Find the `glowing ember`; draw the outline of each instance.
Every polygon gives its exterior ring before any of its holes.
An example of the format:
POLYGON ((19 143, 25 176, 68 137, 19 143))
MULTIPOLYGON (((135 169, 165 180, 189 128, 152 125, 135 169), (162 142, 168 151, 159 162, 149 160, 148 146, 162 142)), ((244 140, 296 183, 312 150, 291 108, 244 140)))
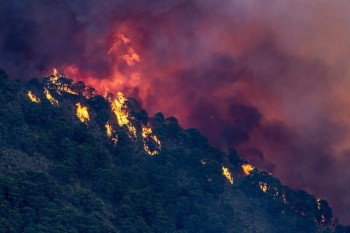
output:
POLYGON ((147 153, 152 156, 158 154, 161 146, 161 144, 157 137, 153 134, 152 129, 148 126, 146 126, 142 125, 142 136, 144 144, 144 148, 147 153), (152 149, 150 148, 149 143, 153 143, 151 144, 155 147, 152 149))
POLYGON ((249 175, 252 170, 254 170, 254 167, 252 165, 248 164, 243 164, 242 167, 243 171, 245 175, 249 175))
POLYGON ((117 119, 119 126, 126 126, 128 129, 129 133, 129 137, 133 139, 136 139, 136 129, 129 120, 129 116, 128 111, 126 104, 126 99, 121 92, 118 92, 117 94, 117 98, 114 99, 111 103, 111 107, 117 119))
POLYGON ((230 172, 227 167, 222 166, 222 172, 223 174, 227 179, 230 183, 231 184, 235 183, 234 182, 234 180, 230 172))
POLYGON ((46 97, 52 105, 57 106, 59 106, 59 103, 58 102, 51 94, 46 88, 44 88, 44 92, 46 97))
POLYGON ((90 119, 88 111, 88 108, 85 106, 83 106, 79 103, 76 104, 77 108, 76 115, 81 122, 85 123, 89 121, 90 119))
POLYGON ((27 94, 29 98, 32 102, 39 103, 40 101, 40 99, 33 94, 32 91, 28 91, 28 94, 27 94))
POLYGON ((266 192, 268 187, 267 184, 268 183, 260 182, 259 181, 259 186, 262 191, 265 192, 266 192))

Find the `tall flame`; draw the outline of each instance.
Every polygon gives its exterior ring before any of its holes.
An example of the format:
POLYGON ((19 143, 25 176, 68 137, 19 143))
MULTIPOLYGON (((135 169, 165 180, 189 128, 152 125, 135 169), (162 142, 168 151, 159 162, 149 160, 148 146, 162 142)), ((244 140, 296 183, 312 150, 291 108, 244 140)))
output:
POLYGON ((130 138, 135 139, 136 139, 136 129, 132 124, 129 119, 129 115, 128 110, 126 104, 127 99, 125 98, 121 92, 118 92, 117 94, 117 98, 114 99, 111 103, 111 107, 117 119, 119 126, 126 126, 128 129, 130 138))
POLYGON ((57 106, 59 106, 59 103, 58 102, 51 94, 46 88, 44 88, 44 92, 46 97, 52 105, 57 106))
POLYGON ((222 172, 223 174, 229 182, 231 184, 235 183, 234 182, 234 180, 228 168, 227 168, 223 166, 222 167, 222 172))
POLYGON ((28 94, 27 94, 29 98, 32 102, 38 103, 42 101, 36 96, 31 92, 33 91, 28 91, 28 94))
POLYGON ((161 146, 161 144, 159 140, 156 135, 153 134, 152 129, 148 126, 142 125, 142 136, 144 144, 144 149, 148 154, 152 156, 158 154, 161 146), (152 150, 148 144, 149 143, 153 143, 155 146, 154 150, 153 148, 152 150))
POLYGON ((79 103, 77 103, 76 106, 77 106, 76 115, 81 122, 86 123, 90 120, 89 114, 88 112, 88 108, 85 106, 83 106, 79 103))
POLYGON ((243 164, 242 167, 243 171, 245 175, 249 175, 252 170, 254 170, 254 167, 252 165, 248 164, 243 164))

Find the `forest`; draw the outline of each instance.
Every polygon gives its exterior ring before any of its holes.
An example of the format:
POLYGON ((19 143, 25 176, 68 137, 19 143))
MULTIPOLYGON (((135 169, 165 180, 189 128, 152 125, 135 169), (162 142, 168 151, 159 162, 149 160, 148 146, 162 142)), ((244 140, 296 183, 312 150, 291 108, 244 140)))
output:
POLYGON ((339 224, 326 200, 320 200, 302 190, 292 190, 268 173, 253 167, 246 161, 242 160, 233 147, 227 153, 210 145, 207 138, 195 129, 183 129, 175 117, 166 117, 160 112, 151 117, 134 98, 123 98, 120 94, 97 95, 92 87, 57 74, 41 79, 32 78, 28 82, 10 80, 4 70, 0 70, 0 232, 7 233, 21 232, 26 233, 115 233, 119 232, 142 233, 193 232, 197 233, 280 232, 290 233, 331 232, 350 232, 350 228, 339 224))

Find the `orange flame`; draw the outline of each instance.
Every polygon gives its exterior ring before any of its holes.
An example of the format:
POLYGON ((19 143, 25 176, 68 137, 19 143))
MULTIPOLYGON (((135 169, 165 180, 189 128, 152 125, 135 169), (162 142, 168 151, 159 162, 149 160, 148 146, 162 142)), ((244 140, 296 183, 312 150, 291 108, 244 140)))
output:
POLYGON ((33 91, 28 91, 28 94, 27 94, 29 98, 32 102, 38 103, 42 101, 36 96, 31 92, 33 91))
POLYGON ((255 169, 252 165, 248 164, 243 164, 242 167, 243 171, 245 175, 249 175, 251 171, 255 169))
POLYGON ((114 131, 111 124, 108 121, 105 125, 107 137, 108 135, 109 139, 110 137, 114 145, 116 145, 118 141, 118 135, 116 135, 113 137, 112 138, 114 131))
POLYGON ((52 74, 54 78, 58 78, 59 76, 58 70, 55 68, 53 68, 53 74, 52 74))
POLYGON ((235 183, 234 182, 234 180, 228 168, 227 168, 223 166, 222 167, 222 172, 223 174, 229 182, 231 184, 235 183))
POLYGON ((79 103, 76 104, 77 108, 76 115, 81 122, 85 123, 89 121, 90 119, 88 111, 88 108, 85 106, 83 106, 79 103))
POLYGON ((158 139, 153 133, 151 128, 148 126, 146 126, 142 125, 142 136, 144 144, 144 149, 148 154, 152 156, 158 154, 159 152, 160 146, 161 148, 161 143, 158 139), (147 143, 149 140, 153 142, 156 146, 157 147, 153 150, 151 150, 147 143))
POLYGON ((136 129, 132 124, 129 119, 128 108, 127 110, 126 102, 127 100, 120 91, 117 94, 117 98, 114 99, 111 103, 111 107, 117 119, 119 126, 126 126, 128 129, 129 133, 129 137, 133 139, 136 139, 136 129))
MULTIPOLYGON (((121 90, 125 90, 125 88, 131 89, 140 86, 141 82, 141 75, 140 66, 137 65, 141 62, 141 57, 137 51, 131 45, 131 40, 124 34, 120 32, 116 32, 113 36, 111 45, 107 52, 109 58, 115 65, 111 66, 110 75, 103 78, 99 77, 94 73, 90 72, 86 73, 81 71, 79 67, 75 64, 66 65, 63 68, 66 74, 67 74, 75 79, 82 79, 85 83, 90 85, 96 88, 97 92, 101 93, 105 90, 108 89, 114 92, 121 90), (130 68, 125 70, 126 69, 121 70, 119 64, 124 63, 130 68)), ((140 95, 144 95, 142 92, 140 95)), ((147 84, 143 84, 144 86, 147 84)))
POLYGON ((46 97, 52 105, 57 106, 59 106, 59 103, 51 94, 46 88, 44 88, 44 92, 46 97))

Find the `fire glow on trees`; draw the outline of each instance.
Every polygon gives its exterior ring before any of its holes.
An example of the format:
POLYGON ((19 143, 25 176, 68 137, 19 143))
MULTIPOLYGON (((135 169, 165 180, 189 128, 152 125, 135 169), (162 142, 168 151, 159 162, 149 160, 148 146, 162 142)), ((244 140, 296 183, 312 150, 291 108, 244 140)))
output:
POLYGON ((90 117, 88 112, 88 108, 85 106, 83 106, 79 103, 77 103, 76 106, 77 106, 76 115, 81 122, 86 123, 90 120, 90 117))
POLYGON ((223 166, 222 167, 222 172, 223 174, 229 182, 231 184, 235 183, 234 182, 234 179, 233 178, 230 171, 229 170, 229 169, 223 166))
POLYGON ((28 95, 29 98, 32 102, 37 103, 41 102, 40 98, 38 98, 38 97, 34 95, 32 91, 28 91, 27 95, 28 95))

